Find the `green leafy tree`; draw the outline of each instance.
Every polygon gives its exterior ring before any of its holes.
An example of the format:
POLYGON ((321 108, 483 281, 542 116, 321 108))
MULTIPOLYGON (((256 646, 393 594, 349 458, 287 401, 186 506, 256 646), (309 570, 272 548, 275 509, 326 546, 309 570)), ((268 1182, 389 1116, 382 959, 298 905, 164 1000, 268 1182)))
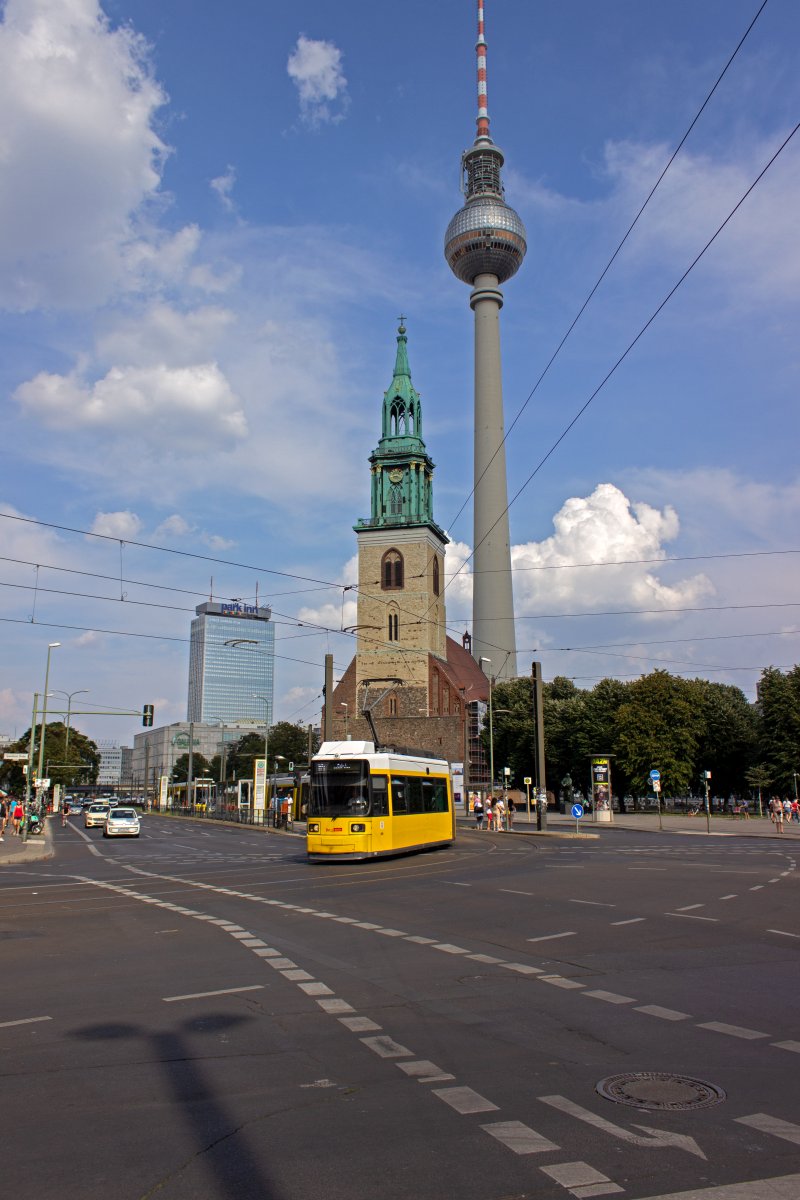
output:
MULTIPOLYGON (((211 764, 205 756, 199 753, 194 753, 192 757, 192 771, 194 780, 211 777, 211 764)), ((172 778, 175 783, 184 783, 188 781, 189 754, 183 754, 173 763, 172 778)))
POLYGON ((771 786, 772 780, 770 770, 763 764, 756 764, 750 768, 745 773, 745 779, 749 786, 756 791, 760 815, 763 813, 764 791, 771 786))
MULTIPOLYGON (((503 768, 507 766, 511 769, 510 784, 515 787, 522 787, 524 777, 533 775, 534 749, 534 728, 532 694, 532 680, 527 677, 520 677, 494 685, 492 697, 494 741, 494 764, 496 780, 503 780, 503 768)), ((488 762, 489 750, 488 712, 482 738, 488 762)))
MULTIPOLYGON (((54 783, 60 783, 66 787, 96 782, 100 765, 100 754, 95 743, 74 727, 70 727, 68 740, 66 724, 60 722, 47 723, 45 735, 45 756, 44 769, 54 783)), ((0 787, 20 796, 25 790, 24 763, 2 762, 0 766, 0 787)), ((27 753, 29 748, 30 728, 17 742, 6 748, 10 752, 27 753)), ((37 724, 34 736, 33 770, 35 774, 38 766, 40 728, 37 724)))
MULTIPOLYGON (((308 738, 307 729, 302 726, 285 721, 275 723, 270 729, 269 734, 270 769, 274 767, 274 757, 281 756, 284 762, 280 764, 282 770, 290 761, 298 765, 307 763, 308 753, 308 738)), ((312 747, 314 753, 318 747, 318 741, 312 747)))
POLYGON ((254 775, 254 759, 263 758, 265 741, 263 732, 254 732, 243 735, 227 752, 227 776, 228 780, 239 779, 252 779, 254 775))
POLYGON ((644 793, 649 787, 649 770, 654 768, 660 769, 663 788, 666 794, 683 795, 688 793, 695 774, 698 749, 705 732, 705 719, 697 704, 697 693, 691 682, 674 677, 665 671, 658 670, 630 684, 626 700, 617 710, 616 731, 616 752, 620 765, 630 779, 633 787, 644 793))
POLYGON ((742 792, 746 779, 746 772, 753 763, 757 744, 757 713, 742 691, 737 687, 701 679, 691 681, 703 727, 698 745, 695 763, 695 775, 704 770, 711 770, 710 789, 713 795, 726 796, 742 792))
POLYGON ((794 794, 794 772, 800 772, 800 666, 795 666, 785 673, 772 666, 763 672, 758 686, 759 733, 758 744, 758 759, 765 765, 771 776, 771 785, 784 794, 794 794))

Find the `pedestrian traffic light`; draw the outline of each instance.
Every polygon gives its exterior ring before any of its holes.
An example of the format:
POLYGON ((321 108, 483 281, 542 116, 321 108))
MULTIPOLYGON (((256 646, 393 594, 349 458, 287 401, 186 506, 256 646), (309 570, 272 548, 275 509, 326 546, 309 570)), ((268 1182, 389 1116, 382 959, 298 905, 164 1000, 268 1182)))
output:
POLYGON ((142 722, 143 727, 152 727, 154 720, 154 706, 151 704, 147 704, 143 705, 142 722))

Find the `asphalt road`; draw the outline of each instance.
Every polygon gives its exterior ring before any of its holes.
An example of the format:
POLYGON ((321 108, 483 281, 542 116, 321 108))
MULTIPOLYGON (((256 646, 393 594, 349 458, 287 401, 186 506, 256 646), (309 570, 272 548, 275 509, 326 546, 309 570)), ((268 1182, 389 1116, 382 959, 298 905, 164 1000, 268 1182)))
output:
POLYGON ((310 867, 299 837, 150 815, 139 840, 107 841, 78 822, 52 829, 53 859, 0 867, 0 1097, 4 1116, 3 1193, 18 1200, 234 1200, 440 1200, 512 1200, 614 1195, 714 1200, 796 1200, 800 1195, 800 935, 797 845, 777 839, 602 831, 597 841, 548 841, 466 832, 452 850, 381 863, 310 867), (600 1081, 630 1074, 618 1087, 625 1105, 598 1093, 600 1081))

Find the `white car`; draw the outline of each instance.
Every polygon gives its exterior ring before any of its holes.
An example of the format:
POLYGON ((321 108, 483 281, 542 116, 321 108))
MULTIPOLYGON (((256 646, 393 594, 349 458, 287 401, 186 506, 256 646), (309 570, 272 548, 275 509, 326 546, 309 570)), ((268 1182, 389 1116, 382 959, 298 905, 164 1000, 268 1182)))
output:
POLYGON ((110 809, 107 802, 94 802, 84 809, 84 827, 87 828, 100 825, 105 825, 106 819, 110 809))
POLYGON ((104 837, 122 836, 140 837, 140 819, 134 808, 115 807, 109 811, 105 821, 104 837))

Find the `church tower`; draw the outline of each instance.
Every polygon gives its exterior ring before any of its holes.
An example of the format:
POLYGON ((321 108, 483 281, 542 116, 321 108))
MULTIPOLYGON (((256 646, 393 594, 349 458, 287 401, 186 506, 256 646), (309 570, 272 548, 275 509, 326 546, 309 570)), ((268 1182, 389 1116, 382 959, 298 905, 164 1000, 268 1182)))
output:
POLYGON ((433 517, 432 479, 434 467, 422 437, 422 411, 420 397, 412 383, 408 359, 406 329, 400 317, 393 379, 383 399, 381 439, 370 457, 371 479, 371 514, 356 523, 359 562, 356 689, 367 679, 398 678, 404 682, 388 703, 396 716, 398 703, 406 710, 428 712, 429 655, 447 660, 444 584, 444 557, 448 539, 433 517))

